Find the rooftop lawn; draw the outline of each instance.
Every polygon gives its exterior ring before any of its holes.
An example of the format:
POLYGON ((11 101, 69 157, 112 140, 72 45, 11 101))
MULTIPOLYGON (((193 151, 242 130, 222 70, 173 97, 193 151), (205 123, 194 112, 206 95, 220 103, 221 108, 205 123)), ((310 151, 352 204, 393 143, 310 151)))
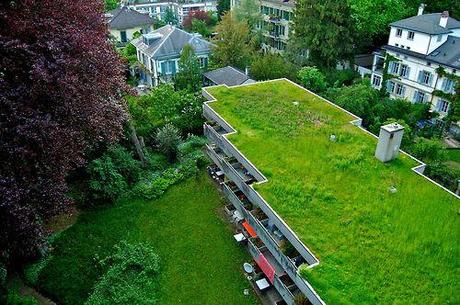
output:
POLYGON ((289 225, 320 260, 320 264, 309 271, 306 277, 327 304, 460 304, 460 248, 459 200, 410 170, 417 163, 404 155, 386 165, 374 158, 377 140, 349 122, 353 117, 287 81, 279 80, 254 85, 230 88, 221 86, 206 89, 218 100, 209 105, 238 131, 228 138, 268 179, 267 183, 256 185, 256 189, 289 225), (337 142, 330 141, 331 133, 337 136, 337 142), (396 193, 389 193, 390 186, 398 188, 396 193))
POLYGON ((176 305, 180 304, 193 305, 242 305, 259 304, 255 295, 243 296, 243 289, 252 287, 244 277, 241 266, 246 261, 250 260, 249 254, 237 245, 226 222, 218 214, 218 209, 223 203, 214 185, 203 173, 198 179, 193 178, 173 187, 159 200, 126 202, 120 205, 96 211, 83 213, 76 224, 62 233, 54 245, 53 257, 40 275, 39 286, 61 304, 83 304, 86 300, 99 276, 103 273, 94 261, 94 257, 104 258, 109 254, 113 246, 121 240, 132 242, 143 242, 153 245, 161 260, 158 297, 160 305, 176 305))

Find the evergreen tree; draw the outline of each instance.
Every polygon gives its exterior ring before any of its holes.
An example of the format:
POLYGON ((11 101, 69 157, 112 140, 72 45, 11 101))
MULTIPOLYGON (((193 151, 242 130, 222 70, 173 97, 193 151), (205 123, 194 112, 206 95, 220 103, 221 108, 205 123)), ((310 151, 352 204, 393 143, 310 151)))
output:
POLYGON ((196 92, 201 89, 202 81, 202 71, 199 64, 198 59, 192 46, 187 44, 183 48, 179 62, 179 71, 176 75, 174 80, 176 89, 181 90, 186 90, 190 92, 196 92))
POLYGON ((309 60, 312 64, 323 67, 334 67, 339 60, 349 59, 353 55, 354 47, 353 32, 354 34, 354 26, 352 18, 350 18, 351 11, 349 6, 346 1, 336 0, 330 0, 326 1, 318 0, 305 0, 297 2, 296 10, 294 16, 293 30, 294 42, 303 48, 309 50, 309 60))

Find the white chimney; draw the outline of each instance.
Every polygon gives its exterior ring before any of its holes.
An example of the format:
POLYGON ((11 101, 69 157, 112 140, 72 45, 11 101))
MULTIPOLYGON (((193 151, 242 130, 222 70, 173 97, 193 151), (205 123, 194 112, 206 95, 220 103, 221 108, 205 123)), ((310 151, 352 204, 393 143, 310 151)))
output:
POLYGON ((387 162, 392 160, 396 158, 398 154, 403 134, 404 134, 404 127, 397 123, 394 123, 382 126, 381 127, 377 147, 375 153, 375 157, 383 162, 387 162))
POLYGON ((441 17, 439 23, 440 26, 444 28, 446 28, 449 17, 449 12, 447 11, 445 11, 441 13, 441 17))
POLYGON ((418 13, 417 14, 418 16, 423 15, 424 9, 426 5, 427 4, 421 3, 418 9, 418 13))

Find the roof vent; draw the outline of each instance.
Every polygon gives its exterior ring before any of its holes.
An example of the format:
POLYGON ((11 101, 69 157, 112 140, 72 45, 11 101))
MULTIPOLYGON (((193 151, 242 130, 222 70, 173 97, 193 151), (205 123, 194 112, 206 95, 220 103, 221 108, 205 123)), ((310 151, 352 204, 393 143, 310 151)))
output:
POLYGON ((449 17, 449 12, 447 11, 445 11, 441 13, 440 22, 439 20, 439 25, 444 28, 448 27, 447 26, 447 24, 449 17))
POLYGON ((398 154, 403 134, 404 134, 404 127, 397 123, 390 123, 392 124, 385 125, 381 127, 377 147, 375 153, 376 158, 383 162, 387 162, 392 160, 396 158, 398 154))
POLYGON ((426 5, 423 3, 421 3, 418 9, 418 13, 417 14, 418 16, 423 15, 424 9, 426 5))

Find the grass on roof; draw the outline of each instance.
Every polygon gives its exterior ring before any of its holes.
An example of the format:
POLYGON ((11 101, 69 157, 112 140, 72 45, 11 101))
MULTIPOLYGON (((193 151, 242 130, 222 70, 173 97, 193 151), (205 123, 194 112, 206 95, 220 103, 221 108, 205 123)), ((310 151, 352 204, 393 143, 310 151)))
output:
POLYGON ((250 260, 249 254, 242 248, 237 245, 227 224, 218 214, 218 208, 222 206, 222 200, 215 187, 206 174, 202 173, 198 178, 194 178, 170 188, 159 200, 126 202, 114 207, 83 213, 76 224, 64 232, 55 243, 52 258, 41 274, 39 280, 40 289, 52 296, 59 304, 68 305, 84 304, 98 278, 104 273, 96 262, 95 257, 101 259, 109 255, 113 248, 121 239, 130 242, 144 242, 152 245, 160 258, 160 288, 158 294, 158 304, 165 305, 250 305, 259 304, 257 297, 253 294, 250 284, 244 277, 241 267, 243 263, 250 260), (252 293, 248 296, 244 296, 243 291, 248 287, 252 293))
POLYGON ((329 304, 460 304, 460 250, 459 200, 411 171, 416 162, 403 155, 385 165, 373 157, 377 140, 351 124, 351 116, 287 81, 280 80, 235 88, 215 87, 207 89, 217 100, 209 105, 238 131, 228 137, 244 155, 268 178, 268 182, 254 186, 267 201, 298 235, 320 260, 320 264, 305 275, 323 299, 329 304), (336 134, 337 142, 330 142, 330 134, 336 134), (398 188, 396 193, 388 192, 391 186, 398 188))

